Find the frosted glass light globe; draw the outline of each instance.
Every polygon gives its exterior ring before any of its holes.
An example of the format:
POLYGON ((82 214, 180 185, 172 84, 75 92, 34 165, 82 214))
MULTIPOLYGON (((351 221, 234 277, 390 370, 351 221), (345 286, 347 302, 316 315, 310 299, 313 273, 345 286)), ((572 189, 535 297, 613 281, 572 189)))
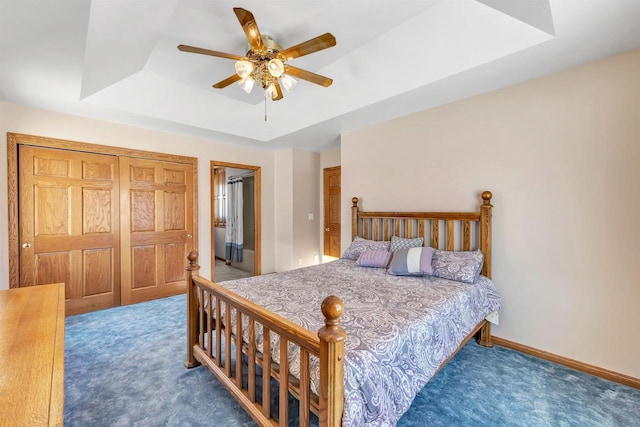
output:
POLYGON ((269 60, 268 67, 269 73, 276 78, 281 76, 284 72, 284 65, 282 61, 276 58, 269 60))
POLYGON ((244 60, 240 60, 235 63, 235 68, 236 72, 239 77, 244 78, 248 77, 252 72, 254 68, 253 64, 249 61, 244 60))

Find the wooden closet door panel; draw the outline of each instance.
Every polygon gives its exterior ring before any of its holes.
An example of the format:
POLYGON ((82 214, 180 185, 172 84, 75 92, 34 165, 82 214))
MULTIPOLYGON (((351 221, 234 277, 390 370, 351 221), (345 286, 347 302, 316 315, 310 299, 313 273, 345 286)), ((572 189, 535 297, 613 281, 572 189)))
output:
POLYGON ((186 291, 186 257, 189 251, 193 249, 193 166, 188 164, 122 157, 120 161, 121 203, 122 273, 122 304, 128 304, 177 294, 186 291))
POLYGON ((60 282, 65 282, 66 314, 74 314, 119 305, 120 301, 119 205, 118 188, 119 171, 117 157, 113 156, 27 146, 19 146, 20 192, 20 287, 60 282))

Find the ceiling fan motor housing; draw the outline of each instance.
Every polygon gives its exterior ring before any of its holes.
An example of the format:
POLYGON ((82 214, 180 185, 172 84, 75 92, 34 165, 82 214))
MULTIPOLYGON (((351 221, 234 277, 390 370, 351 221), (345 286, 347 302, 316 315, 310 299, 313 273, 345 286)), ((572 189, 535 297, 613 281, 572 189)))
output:
MULTIPOLYGON (((268 53, 274 54, 279 52, 283 50, 282 46, 274 40, 272 39, 270 35, 261 34, 261 37, 265 51, 263 54, 270 54, 268 53)), ((261 52, 254 52, 250 44, 248 44, 248 48, 247 55, 252 52, 257 53, 263 53, 261 52)))

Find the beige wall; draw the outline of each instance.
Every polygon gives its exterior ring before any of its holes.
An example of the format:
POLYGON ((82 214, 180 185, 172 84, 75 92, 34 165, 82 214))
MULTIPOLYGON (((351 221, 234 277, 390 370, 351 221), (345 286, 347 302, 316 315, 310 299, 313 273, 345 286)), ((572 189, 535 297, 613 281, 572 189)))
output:
POLYGON ((279 272, 288 270, 293 268, 293 162, 293 149, 288 149, 275 152, 275 193, 277 212, 275 217, 276 241, 276 260, 275 269, 279 272))
MULTIPOLYGON (((63 114, 49 112, 12 104, 0 102, 0 134, 5 142, 0 145, 0 156, 3 160, 0 164, 0 200, 6 200, 7 190, 6 132, 21 133, 106 145, 132 148, 194 157, 198 157, 198 193, 199 243, 201 274, 206 277, 210 277, 211 236, 210 187, 209 168, 210 160, 256 165, 262 167, 262 273, 275 271, 274 243, 275 239, 274 218, 274 154, 269 151, 220 143, 214 141, 166 133, 63 114)), ((4 208, 0 209, 0 270, 2 274, 0 281, 0 289, 6 289, 8 285, 8 209, 5 201, 4 208)))
MULTIPOLYGON (((640 196, 640 49, 519 85, 344 134, 341 149, 343 207, 353 195, 361 196, 365 210, 477 210, 480 191, 487 189, 494 193, 493 277, 504 299, 499 326, 494 329, 496 336, 635 377, 640 377, 638 326, 640 322, 640 234, 637 224, 640 196)), ((343 227, 342 244, 350 242, 349 228, 343 227)), ((343 223, 348 224, 350 211, 343 208, 343 223)))
POLYGON ((340 166, 341 158, 341 151, 339 147, 335 149, 331 150, 320 153, 320 158, 321 178, 322 180, 322 169, 336 166, 340 166))
POLYGON ((293 197, 294 207, 294 231, 293 242, 295 267, 307 266, 319 263, 321 251, 321 243, 318 237, 317 231, 322 218, 319 209, 320 188, 316 178, 320 170, 320 153, 294 149, 293 197), (309 214, 313 215, 313 219, 309 219, 309 214))
POLYGON ((314 264, 314 255, 320 256, 320 243, 317 232, 320 216, 318 201, 320 192, 316 178, 319 170, 321 154, 292 148, 279 151, 275 154, 276 186, 276 271, 284 271, 314 264), (314 217, 313 221, 308 219, 310 212, 314 217))

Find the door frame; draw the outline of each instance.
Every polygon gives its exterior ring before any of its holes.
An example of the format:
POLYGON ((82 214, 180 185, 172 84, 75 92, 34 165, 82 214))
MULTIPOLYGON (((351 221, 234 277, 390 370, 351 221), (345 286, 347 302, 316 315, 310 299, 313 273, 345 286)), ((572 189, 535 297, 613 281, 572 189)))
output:
POLYGON ((211 207, 210 211, 211 221, 211 276, 213 281, 215 277, 215 228, 214 224, 215 206, 215 198, 214 169, 219 167, 244 169, 254 171, 254 240, 255 244, 254 255, 254 275, 261 275, 261 167, 259 166, 234 163, 212 160, 210 163, 210 197, 211 207))
POLYGON ((9 269, 9 288, 19 288, 19 257, 20 253, 19 230, 19 179, 18 146, 23 145, 74 151, 131 157, 191 164, 193 168, 194 177, 193 200, 194 207, 193 220, 194 239, 193 246, 196 251, 198 247, 197 188, 197 158, 110 146, 31 135, 12 133, 7 133, 7 157, 8 205, 9 269))

